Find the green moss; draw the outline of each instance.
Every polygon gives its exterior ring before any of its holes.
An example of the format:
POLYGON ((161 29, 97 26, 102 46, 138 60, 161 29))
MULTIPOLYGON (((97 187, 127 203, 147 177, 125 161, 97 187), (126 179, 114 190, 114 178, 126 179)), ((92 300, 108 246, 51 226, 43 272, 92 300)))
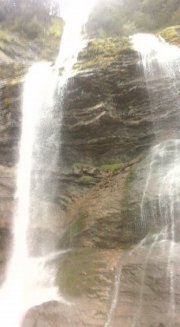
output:
POLYGON ((74 251, 73 253, 68 253, 60 264, 60 268, 57 275, 56 282, 61 291, 62 292, 71 296, 77 296, 91 294, 91 295, 95 293, 99 282, 97 273, 99 268, 100 264, 97 259, 98 259, 96 250, 89 248, 83 248, 84 249, 74 251))
MULTIPOLYGON (((79 170, 88 169, 92 169, 92 168, 96 169, 100 171, 114 172, 120 170, 122 170, 124 168, 125 164, 121 162, 118 162, 114 163, 110 163, 99 166, 91 164, 79 163, 74 163, 72 167, 73 169, 76 168, 81 169, 79 170)), ((89 182, 91 177, 92 176, 83 175, 82 177, 82 181, 87 179, 87 182, 89 178, 89 182)))
POLYGON ((110 65, 118 59, 122 51, 130 47, 129 39, 126 37, 123 37, 119 38, 102 38, 94 39, 90 41, 85 49, 81 52, 79 57, 82 62, 77 64, 76 67, 81 69, 85 69, 94 67, 99 66, 97 67, 105 68, 110 65))
POLYGON ((90 58, 93 55, 102 55, 106 57, 106 56, 108 57, 113 55, 116 54, 117 50, 117 48, 119 45, 118 40, 114 38, 108 38, 104 39, 95 39, 89 42, 87 50, 88 50, 88 54, 90 58))
POLYGON ((109 164, 100 166, 99 169, 101 170, 114 172, 120 170, 122 170, 124 167, 124 163, 112 163, 114 164, 109 164))
POLYGON ((89 184, 93 182, 94 180, 95 179, 91 176, 87 175, 82 175, 79 180, 82 184, 89 184))
POLYGON ((172 26, 165 29, 161 30, 159 34, 168 42, 171 43, 178 45, 180 44, 180 25, 176 25, 178 26, 172 26))

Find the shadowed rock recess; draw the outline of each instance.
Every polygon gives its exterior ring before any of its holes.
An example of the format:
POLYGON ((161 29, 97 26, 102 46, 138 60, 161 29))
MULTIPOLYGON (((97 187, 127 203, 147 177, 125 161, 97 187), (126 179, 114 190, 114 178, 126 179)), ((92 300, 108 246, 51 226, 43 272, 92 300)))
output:
MULTIPOLYGON (((56 95, 56 124, 62 124, 61 135, 54 140, 53 129, 48 137, 53 139, 51 152, 61 138, 61 149, 56 170, 52 172, 47 165, 47 177, 46 186, 42 193, 38 190, 33 202, 39 201, 40 212, 32 212, 32 228, 34 232, 34 255, 41 254, 41 243, 47 238, 47 253, 52 239, 56 249, 70 249, 60 259, 54 258, 49 264, 58 267, 56 281, 60 291, 71 304, 67 305, 56 302, 46 303, 29 311, 24 320, 23 327, 144 327, 180 327, 180 276, 179 237, 177 237, 171 262, 173 269, 175 287, 173 297, 174 310, 172 314, 172 280, 167 272, 169 244, 171 240, 163 242, 164 224, 159 220, 152 221, 150 214, 145 225, 141 218, 141 203, 149 165, 149 150, 154 144, 167 139, 179 130, 179 117, 178 104, 171 111, 172 104, 168 94, 169 84, 165 83, 161 75, 150 81, 152 90, 157 96, 160 89, 163 96, 153 109, 153 114, 139 55, 129 47, 119 51, 110 63, 101 67, 96 65, 96 56, 91 68, 85 69, 86 55, 81 54, 79 58, 78 69, 74 76, 69 80, 64 99, 64 108, 62 121, 59 110, 62 99, 56 95), (155 136, 154 126, 158 121, 160 127, 155 136), (51 183, 56 185, 56 194, 51 192, 51 183), (38 222, 39 215, 43 216, 44 226, 38 222), (47 202, 51 204, 47 213, 46 208, 47 202)), ((0 83, 1 112, 0 117, 0 175, 0 264, 2 281, 11 242, 11 229, 13 206, 14 208, 15 175, 18 153, 18 145, 21 126, 21 98, 23 75, 31 61, 22 65, 13 55, 10 62, 6 62, 6 72, 0 83), (5 75, 12 69, 10 77, 5 75)), ((155 189, 156 184, 150 188, 146 201, 146 206, 157 201, 155 189)), ((156 180, 156 172, 151 179, 156 180)), ((180 84, 180 76, 176 77, 180 84)))

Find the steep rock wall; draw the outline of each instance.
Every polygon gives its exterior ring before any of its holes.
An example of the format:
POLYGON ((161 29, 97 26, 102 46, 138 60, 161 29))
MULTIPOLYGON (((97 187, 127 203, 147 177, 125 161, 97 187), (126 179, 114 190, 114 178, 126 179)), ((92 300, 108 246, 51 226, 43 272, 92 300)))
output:
MULTIPOLYGON (((164 96, 160 104, 152 110, 147 92, 145 80, 137 53, 131 50, 123 50, 112 64, 104 68, 94 68, 78 72, 69 82, 64 101, 63 120, 57 119, 57 124, 62 124, 62 133, 57 143, 61 140, 61 150, 57 171, 49 174, 44 196, 38 195, 37 200, 47 223, 43 227, 37 221, 32 227, 36 232, 36 253, 41 252, 41 243, 46 238, 50 243, 51 238, 56 239, 56 247, 72 248, 71 252, 65 254, 62 260, 56 258, 51 264, 58 266, 57 284, 62 292, 75 306, 68 307, 57 303, 48 303, 33 309, 26 315, 24 327, 50 326, 53 320, 54 326, 59 326, 59 320, 62 326, 101 327, 108 321, 114 299, 116 300, 109 326, 117 327, 121 326, 156 327, 169 326, 172 312, 168 311, 170 294, 170 281, 164 269, 167 265, 166 244, 163 252, 158 242, 162 238, 156 239, 156 235, 162 228, 158 221, 155 227, 150 219, 144 229, 141 223, 141 212, 140 207, 148 164, 147 150, 154 144, 155 134, 153 126, 157 121, 164 121, 155 140, 164 140, 174 133, 171 127, 178 117, 178 106, 171 111, 166 86, 158 76, 151 86, 156 90, 163 89, 164 96), (56 181, 56 199, 51 196, 50 185, 56 181), (50 211, 46 214, 46 201, 51 203, 50 211), (116 169, 112 168, 113 163, 120 164, 116 169), (114 284, 118 288, 117 295, 114 289, 114 284), (105 164, 109 168, 104 169, 105 164)), ((2 151, 0 192, 1 210, 1 238, 2 242, 1 262, 3 267, 7 255, 6 251, 9 244, 11 220, 13 205, 15 167, 21 119, 20 106, 20 94, 21 84, 17 83, 10 95, 11 101, 3 107, 2 120, 6 134, 2 130, 1 147, 2 151)), ((173 260, 177 264, 174 272, 175 280, 179 279, 179 262, 178 257, 179 245, 177 242, 173 260)), ((179 287, 175 292, 177 313, 179 309, 179 287)), ((179 326, 179 318, 176 312, 172 327, 179 326)), ((3 91, 5 87, 10 90, 7 83, 2 85, 2 93, 5 100, 8 93, 3 91)), ((154 201, 153 187, 149 197, 149 202, 154 201)), ((60 115, 57 98, 57 118, 60 115)), ((178 130, 178 121, 174 127, 178 130)))

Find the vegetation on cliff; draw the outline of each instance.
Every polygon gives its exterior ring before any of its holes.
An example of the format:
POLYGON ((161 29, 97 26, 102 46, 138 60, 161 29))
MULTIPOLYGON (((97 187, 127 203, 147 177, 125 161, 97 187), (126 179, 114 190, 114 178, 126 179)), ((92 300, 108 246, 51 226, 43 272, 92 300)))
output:
POLYGON ((171 26, 164 29, 160 31, 160 35, 168 42, 179 46, 180 44, 180 25, 175 25, 177 26, 171 26))
POLYGON ((180 18, 180 2, 177 0, 127 0, 123 1, 115 0, 107 1, 109 0, 100 0, 90 18, 88 27, 92 35, 100 37, 110 36, 127 35, 137 32, 153 32, 158 29, 173 25, 179 24, 180 18))
POLYGON ((0 18, 2 20, 7 18, 3 17, 9 15, 11 16, 18 11, 23 12, 32 12, 41 14, 46 14, 50 12, 54 14, 58 11, 59 5, 57 1, 53 0, 4 0, 0 0, 1 7, 0 10, 1 15, 0 18))
POLYGON ((128 37, 123 36, 119 37, 115 37, 97 38, 90 40, 87 46, 81 53, 79 57, 80 61, 77 66, 79 68, 84 69, 88 68, 95 67, 105 68, 110 65, 114 62, 118 60, 122 51, 127 49, 131 46, 130 45, 128 37))
POLYGON ((124 1, 112 0, 100 0, 91 15, 87 27, 88 32, 91 38, 87 46, 79 56, 80 61, 76 68, 85 69, 100 67, 101 69, 105 69, 120 60, 124 51, 131 49, 131 45, 129 41, 129 35, 139 32, 155 33, 162 36, 167 42, 177 45, 180 45, 180 25, 176 25, 180 23, 180 3, 176 0, 128 0, 124 1))
POLYGON ((14 1, 8 0, 9 1, 0 0, 0 60, 9 64, 11 60, 20 61, 23 59, 25 61, 31 60, 46 59, 52 60, 57 52, 63 28, 63 21, 56 15, 57 11, 53 5, 53 1, 46 0, 48 1, 18 0, 14 1))

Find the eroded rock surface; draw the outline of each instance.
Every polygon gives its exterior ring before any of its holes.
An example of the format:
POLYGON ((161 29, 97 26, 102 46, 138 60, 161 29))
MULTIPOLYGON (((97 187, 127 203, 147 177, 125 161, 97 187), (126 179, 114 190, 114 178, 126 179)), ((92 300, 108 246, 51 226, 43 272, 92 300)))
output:
POLYGON ((138 65, 139 57, 133 50, 125 50, 121 55, 118 61, 109 67, 102 69, 95 69, 80 72, 69 83, 67 94, 63 119, 62 136, 62 149, 63 159, 66 163, 70 164, 74 162, 91 162, 95 163, 114 162, 118 160, 126 161, 135 157, 150 145, 153 137, 151 112, 149 106, 148 96, 141 69, 138 65))
MULTIPOLYGON (((63 247, 71 250, 55 263, 57 272, 56 283, 63 295, 72 305, 68 306, 57 302, 50 302, 31 309, 26 316, 22 327, 66 327, 70 326, 87 327, 180 327, 178 312, 180 304, 179 276, 178 241, 173 246, 175 251, 171 253, 171 240, 162 236, 164 226, 158 219, 155 223, 149 218, 143 225, 141 214, 141 203, 149 165, 149 157, 145 157, 147 151, 154 142, 155 136, 153 124, 162 121, 156 137, 156 141, 167 139, 178 131, 178 104, 170 111, 171 102, 167 92, 169 87, 158 74, 151 86, 158 96, 158 90, 163 91, 163 96, 153 110, 150 105, 144 77, 137 53, 131 50, 124 50, 114 63, 107 67, 80 71, 70 80, 64 100, 65 107, 62 122, 59 110, 61 99, 57 97, 56 109, 57 127, 62 125, 62 132, 56 140, 57 144, 61 143, 61 150, 58 157, 56 170, 47 170, 42 192, 38 188, 32 202, 32 220, 31 231, 34 239, 29 238, 33 255, 45 254, 63 247), (122 164, 115 170, 110 167, 114 163, 122 164), (108 169, 102 168, 106 164, 111 165, 108 169), (51 187, 55 184, 55 193, 51 187)), ((1 166, 0 193, 1 214, 0 225, 1 264, 3 268, 7 255, 7 248, 10 243, 11 236, 12 213, 14 204, 15 176, 21 120, 20 108, 22 84, 21 80, 11 83, 3 80, 1 87, 2 108, 0 136, 1 166)), ((157 201, 156 183, 154 183, 147 196, 147 205, 157 201)), ((48 154, 54 153, 51 147, 48 154)), ((56 148, 56 142, 52 145, 56 148)), ((42 171, 38 171, 40 177, 42 171)), ((156 173, 152 178, 156 179, 156 173)))

